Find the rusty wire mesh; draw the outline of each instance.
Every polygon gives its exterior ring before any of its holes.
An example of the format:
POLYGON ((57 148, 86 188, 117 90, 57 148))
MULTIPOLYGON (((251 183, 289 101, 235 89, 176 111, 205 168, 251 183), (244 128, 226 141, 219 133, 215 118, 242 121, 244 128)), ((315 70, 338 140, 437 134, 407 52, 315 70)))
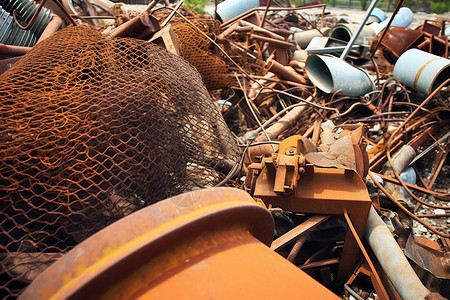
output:
POLYGON ((235 163, 238 150, 235 142, 216 106, 209 95, 198 73, 182 59, 150 43, 132 39, 109 39, 87 26, 68 27, 35 46, 33 50, 0 77, 0 183, 0 298, 15 298, 26 285, 59 256, 95 232, 130 213, 154 202, 202 185, 213 185, 221 180, 235 163))
MULTIPOLYGON (((181 56, 195 67, 201 75, 207 89, 211 91, 231 86, 236 82, 230 74, 229 67, 222 54, 218 51, 216 47, 206 36, 214 40, 220 32, 220 23, 216 20, 209 16, 199 14, 193 11, 181 7, 180 12, 186 19, 177 14, 172 18, 171 22, 173 30, 180 42, 180 52, 181 56)), ((165 20, 171 11, 164 9, 158 11, 154 14, 160 21, 165 20)))

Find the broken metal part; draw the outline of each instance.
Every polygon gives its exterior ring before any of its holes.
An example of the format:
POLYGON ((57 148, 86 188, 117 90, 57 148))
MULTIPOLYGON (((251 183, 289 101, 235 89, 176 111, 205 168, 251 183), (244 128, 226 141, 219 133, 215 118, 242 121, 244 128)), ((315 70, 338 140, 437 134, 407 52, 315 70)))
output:
MULTIPOLYGON (((343 214, 347 211, 355 225, 358 235, 362 237, 371 202, 364 184, 359 176, 352 170, 338 170, 314 167, 313 165, 307 165, 303 156, 306 148, 300 136, 293 136, 281 142, 278 152, 269 157, 264 157, 260 163, 254 163, 250 165, 245 184, 255 197, 262 199, 265 204, 274 207, 279 207, 290 212, 325 214, 343 214)), ((358 248, 350 232, 347 232, 345 243, 339 267, 339 278, 348 278, 352 272, 358 252, 358 248)))
POLYGON ((419 237, 409 236, 404 251, 405 255, 423 269, 428 271, 438 278, 445 279, 450 279, 450 254, 447 252, 443 252, 439 244, 433 241, 419 237))
POLYGON ((177 37, 173 31, 171 25, 169 24, 162 29, 154 34, 152 38, 149 41, 154 43, 166 49, 171 53, 175 54, 176 55, 180 55, 180 45, 179 41, 177 37))
POLYGON ((102 297, 110 299, 159 298, 196 299, 236 299, 288 297, 293 294, 303 298, 340 299, 337 296, 267 247, 273 235, 273 220, 269 212, 256 204, 248 194, 240 190, 227 188, 215 188, 187 193, 171 198, 139 211, 111 225, 80 244, 50 267, 26 289, 19 299, 92 299, 102 297))
POLYGON ((146 12, 144 12, 129 21, 123 24, 115 29, 111 32, 111 37, 131 37, 139 39, 147 40, 153 36, 157 31, 161 30, 158 19, 151 15, 146 12))

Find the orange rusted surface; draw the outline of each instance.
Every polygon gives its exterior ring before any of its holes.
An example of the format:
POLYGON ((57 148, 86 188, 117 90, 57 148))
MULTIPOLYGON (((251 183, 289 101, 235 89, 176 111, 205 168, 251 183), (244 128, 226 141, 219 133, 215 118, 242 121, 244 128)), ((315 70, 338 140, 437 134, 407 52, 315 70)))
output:
POLYGON ((243 191, 230 188, 214 188, 196 191, 170 198, 139 211, 111 225, 80 244, 50 267, 28 287, 20 299, 128 299, 132 298, 149 299, 273 299, 296 295, 303 299, 339 299, 333 293, 267 247, 271 243, 273 235, 273 219, 268 211, 254 203, 253 199, 243 191))
MULTIPOLYGON (((279 146, 278 152, 269 157, 263 158, 261 163, 255 163, 249 166, 249 171, 246 181, 247 186, 256 198, 262 199, 266 206, 278 207, 287 211, 302 213, 327 214, 340 215, 348 213, 359 237, 362 238, 371 204, 370 198, 366 187, 360 176, 354 170, 346 169, 338 169, 317 167, 306 163, 304 155, 305 147, 299 136, 293 136, 284 140, 279 146)), ((345 244, 342 254, 339 269, 339 278, 348 279, 354 269, 357 256, 359 252, 356 242, 349 231, 346 235, 345 244)))

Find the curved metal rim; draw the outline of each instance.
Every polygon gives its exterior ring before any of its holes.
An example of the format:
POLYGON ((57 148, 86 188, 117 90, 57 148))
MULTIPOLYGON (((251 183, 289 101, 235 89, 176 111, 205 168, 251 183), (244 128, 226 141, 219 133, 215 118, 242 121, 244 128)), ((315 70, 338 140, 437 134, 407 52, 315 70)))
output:
POLYGON ((268 246, 271 242, 273 235, 273 220, 271 215, 265 208, 258 206, 248 194, 241 190, 229 188, 213 188, 205 190, 194 191, 167 199, 134 213, 116 222, 90 237, 65 255, 42 274, 25 290, 23 297, 27 298, 38 295, 44 290, 57 298, 77 297, 88 291, 90 295, 97 291, 100 281, 104 280, 106 274, 110 272, 124 276, 119 270, 131 259, 146 261, 166 251, 179 244, 216 228, 233 225, 241 225, 248 229, 249 233, 268 246), (205 205, 201 205, 200 201, 191 206, 179 206, 195 200, 205 199, 205 205), (168 212, 168 218, 159 215, 163 212, 168 212))

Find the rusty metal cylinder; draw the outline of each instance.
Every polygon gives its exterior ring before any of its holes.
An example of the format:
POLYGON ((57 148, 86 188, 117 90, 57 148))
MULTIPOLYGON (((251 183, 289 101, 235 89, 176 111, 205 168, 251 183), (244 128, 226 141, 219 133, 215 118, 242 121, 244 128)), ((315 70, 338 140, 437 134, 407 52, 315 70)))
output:
POLYGON ((340 299, 335 295, 299 269, 268 248, 273 238, 273 218, 265 208, 258 206, 246 191, 230 188, 212 188, 205 190, 199 190, 170 198, 143 209, 120 220, 94 235, 76 247, 51 266, 26 289, 19 299, 208 299, 282 299, 295 295, 302 299, 340 299))

